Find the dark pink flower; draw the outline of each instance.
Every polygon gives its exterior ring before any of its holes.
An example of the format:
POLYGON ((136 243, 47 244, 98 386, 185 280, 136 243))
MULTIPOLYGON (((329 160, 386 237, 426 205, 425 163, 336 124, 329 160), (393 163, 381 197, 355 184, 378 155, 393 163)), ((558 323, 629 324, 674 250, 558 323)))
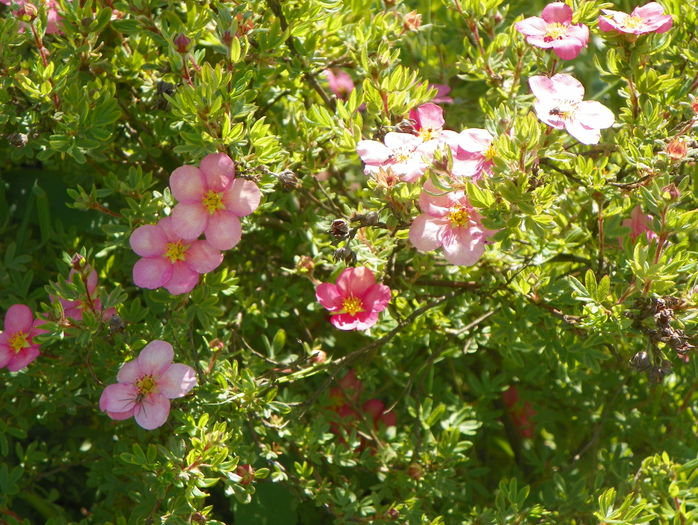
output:
POLYGON ((603 15, 599 17, 598 23, 599 29, 606 32, 611 31, 615 31, 630 34, 638 35, 651 32, 659 33, 663 33, 669 30, 673 24, 673 20, 671 15, 665 15, 663 7, 658 3, 652 2, 640 7, 636 7, 630 15, 624 12, 605 9, 602 9, 603 15))
POLYGON ((331 91, 340 99, 347 100, 352 91, 355 89, 355 85, 350 75, 341 69, 327 69, 322 72, 328 82, 331 91))
POLYGON ((529 17, 515 24, 516 29, 525 36, 528 43, 541 48, 552 48, 556 55, 565 60, 576 58, 582 49, 588 45, 589 35, 589 28, 583 24, 572 24, 572 8, 563 2, 554 2, 547 5, 542 12, 542 17, 529 17))
POLYGON ((535 431, 535 423, 532 418, 538 413, 528 401, 520 401, 517 387, 512 385, 507 390, 502 393, 502 399, 508 411, 514 426, 523 438, 533 438, 535 431))
POLYGON ((638 205, 633 208, 630 218, 623 221, 622 226, 630 229, 631 238, 633 242, 641 235, 644 233, 648 240, 657 239, 657 235, 650 227, 653 219, 652 215, 644 214, 640 205, 638 205))
POLYGON ((143 428, 149 430, 157 428, 164 424, 169 415, 171 399, 185 396, 197 383, 196 372, 189 366, 172 362, 174 355, 173 347, 167 341, 155 340, 145 346, 137 358, 123 364, 117 375, 118 383, 107 386, 102 393, 99 403, 100 410, 107 413, 110 418, 116 420, 124 420, 133 416, 138 424, 143 428))
POLYGON ((38 327, 45 321, 34 319, 31 309, 23 304, 14 304, 7 310, 4 321, 4 331, 0 333, 0 368, 6 367, 11 371, 16 371, 25 367, 36 359, 40 352, 38 343, 34 342, 33 337, 46 332, 38 327))
POLYGON ((564 129, 571 135, 583 144, 597 144, 600 138, 600 130, 612 126, 615 120, 613 113, 607 107, 596 101, 583 101, 584 93, 584 86, 572 76, 565 74, 557 74, 552 77, 540 76, 529 77, 529 86, 536 97, 535 110, 539 119, 549 125, 558 129, 564 129))
POLYGON ((450 93, 451 89, 448 85, 440 84, 429 84, 429 87, 437 89, 437 95, 430 101, 435 104, 453 103, 453 98, 447 95, 450 93))
POLYGON ((335 327, 344 330, 364 330, 369 328, 377 322, 379 313, 385 309, 391 298, 391 290, 386 286, 375 282, 374 274, 366 267, 346 268, 337 279, 336 284, 328 283, 321 283, 316 289, 316 296, 319 302, 332 313, 330 320, 335 327))
POLYGON ((412 182, 416 180, 424 174, 433 155, 437 144, 436 140, 425 143, 420 137, 406 133, 388 132, 384 138, 384 143, 372 140, 362 140, 357 143, 357 152, 365 164, 365 174, 375 175, 381 170, 390 170, 403 181, 412 182))
POLYGON ((219 250, 227 250, 237 245, 241 237, 241 227, 239 218, 252 213, 259 205, 262 193, 253 181, 235 178, 235 166, 229 156, 223 153, 208 154, 200 163, 200 167, 185 165, 174 170, 170 177, 170 185, 172 194, 179 202, 172 211, 173 229, 181 239, 196 239, 201 233, 205 233, 206 239, 211 246, 219 250))
POLYGON ((191 291, 198 284, 199 275, 214 270, 222 261, 224 255, 207 241, 201 240, 185 240, 176 228, 172 217, 165 217, 155 225, 145 225, 134 230, 129 240, 132 249, 142 257, 133 267, 133 280, 137 286, 149 289, 164 287, 171 293, 176 295, 191 291))
POLYGON ((439 195, 439 190, 428 180, 419 198, 419 205, 422 213, 414 219, 409 232, 409 239, 418 250, 424 252, 442 248, 447 261, 453 264, 470 266, 476 263, 483 254, 489 237, 495 233, 482 225, 480 215, 470 204, 463 191, 454 191, 439 195))

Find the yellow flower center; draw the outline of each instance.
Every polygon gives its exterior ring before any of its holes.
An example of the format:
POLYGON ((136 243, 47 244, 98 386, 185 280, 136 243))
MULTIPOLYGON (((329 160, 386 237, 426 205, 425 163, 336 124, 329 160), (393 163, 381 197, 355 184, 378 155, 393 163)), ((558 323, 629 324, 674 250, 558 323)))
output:
POLYGON ((642 18, 637 16, 629 16, 622 22, 622 26, 628 29, 635 29, 641 26, 644 22, 642 18))
POLYGON ((225 206, 222 201, 221 193, 210 190, 204 196, 202 200, 203 206, 208 210, 209 214, 213 215, 217 211, 221 209, 225 209, 225 206))
POLYGON ((343 304, 343 309, 345 313, 352 315, 356 315, 356 314, 364 311, 363 306, 361 299, 351 296, 344 299, 343 304))
POLYGON ((136 386, 138 389, 140 395, 147 395, 157 390, 157 386, 156 382, 152 376, 148 375, 143 377, 136 382, 136 386))
POLYGON ((189 245, 181 243, 183 241, 176 241, 178 242, 168 243, 167 248, 165 255, 169 260, 173 263, 180 261, 184 261, 186 258, 186 253, 189 247, 189 245))
POLYGON ((491 144, 486 151, 485 150, 484 156, 487 161, 493 161, 496 155, 496 150, 491 144))
POLYGON ((27 335, 23 332, 20 331, 13 335, 9 340, 9 345, 12 350, 17 353, 23 349, 30 346, 27 340, 27 335))
POLYGON ((545 39, 555 40, 564 37, 567 33, 568 27, 560 23, 554 22, 555 23, 548 24, 546 30, 545 39))
POLYGON ((463 227, 469 225, 469 214, 468 210, 463 207, 459 207, 453 209, 449 214, 449 219, 453 227, 463 227))
POLYGON ((436 134, 435 130, 434 130, 430 128, 424 128, 419 131, 419 137, 423 140, 421 141, 426 142, 434 138, 436 134))

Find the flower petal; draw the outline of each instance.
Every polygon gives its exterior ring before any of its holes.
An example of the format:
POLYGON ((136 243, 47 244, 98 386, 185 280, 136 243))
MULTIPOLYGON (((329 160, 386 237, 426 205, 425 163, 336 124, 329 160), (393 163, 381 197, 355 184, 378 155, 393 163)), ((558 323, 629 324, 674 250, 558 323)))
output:
POLYGON ((188 266, 185 262, 179 261, 172 266, 172 274, 170 278, 163 286, 173 295, 177 295, 190 292, 197 284, 199 279, 199 274, 188 266))
POLYGON ((586 127, 593 128, 604 129, 610 127, 614 124, 615 120, 613 112, 608 108, 602 104, 596 101, 583 101, 578 105, 574 115, 574 120, 578 121, 586 127))
POLYGON ((121 413, 133 410, 138 394, 138 390, 135 385, 124 383, 110 384, 105 388, 101 395, 99 403, 100 410, 107 412, 114 412, 121 413))
POLYGON ((442 245, 445 258, 452 264, 470 266, 476 263, 480 258, 484 252, 485 247, 484 240, 481 234, 474 235, 470 229, 464 228, 456 228, 444 235, 442 245))
POLYGON ((5 367, 10 361, 14 355, 13 350, 8 346, 4 340, 0 344, 0 369, 5 367))
POLYGON ((417 129, 425 129, 440 130, 445 123, 443 116, 443 109, 439 106, 430 102, 420 106, 417 108, 410 111, 409 118, 415 120, 417 129))
POLYGON ((147 430, 152 430, 161 426, 167 421, 170 410, 170 401, 164 395, 158 394, 150 394, 144 398, 142 402, 136 405, 134 411, 134 419, 141 427, 147 430))
POLYGON ((37 358, 40 353, 38 345, 25 348, 16 353, 12 359, 6 364, 8 371, 17 371, 27 366, 37 358))
POLYGON ((165 253, 167 249, 167 239, 163 230, 157 225, 148 224, 137 228, 133 231, 129 239, 129 243, 133 251, 142 257, 152 257, 159 256, 165 253))
POLYGON ((385 145, 391 150, 401 150, 412 151, 422 144, 422 139, 418 136, 406 133, 390 132, 385 135, 384 140, 385 145))
POLYGON ((238 244, 241 238, 241 225, 239 219, 235 214, 224 211, 219 211, 208 219, 208 225, 205 230, 206 239, 211 246, 219 250, 227 250, 232 248, 238 244))
POLYGON ((196 374, 193 368, 187 365, 176 363, 170 366, 160 377, 158 381, 158 387, 160 392, 169 399, 183 397, 197 385, 197 379, 196 374))
POLYGON ((334 283, 322 283, 316 287, 316 297, 317 299, 323 307, 331 311, 340 311, 343 307, 342 303, 344 298, 340 290, 334 283))
POLYGON ((391 291, 388 286, 381 284, 375 284, 367 290, 362 299, 363 304, 366 311, 381 312, 386 308, 391 299, 391 291))
POLYGON ((166 371, 171 364, 174 356, 174 351, 171 344, 162 340, 153 340, 144 347, 137 358, 138 365, 143 375, 151 375, 158 376, 166 371))
POLYGON ((433 250, 441 246, 441 238, 444 226, 443 221, 431 217, 425 214, 421 214, 414 219, 409 231, 409 240, 418 250, 424 252, 433 250))
POLYGON ((352 330, 356 329, 357 319, 355 315, 351 315, 346 313, 344 314, 333 315, 329 318, 332 325, 341 330, 352 330))
POLYGON ((184 203, 180 202, 172 209, 172 225, 181 239, 191 240, 197 238, 205 229, 210 216, 205 207, 200 202, 196 203, 184 203))
POLYGON ((145 375, 141 370, 138 363, 138 359, 133 359, 128 361, 122 365, 117 374, 117 382, 122 383, 134 383, 144 375, 145 375))
POLYGON ((566 37, 553 41, 552 46, 554 53, 560 58, 564 60, 570 60, 577 57, 585 45, 578 39, 570 37, 566 37))
POLYGON ((537 17, 530 17, 514 24, 517 31, 526 36, 545 36, 547 29, 547 23, 543 18, 537 17))
POLYGON ((554 23, 567 24, 571 22, 573 12, 571 7, 563 2, 554 2, 547 5, 543 10, 541 16, 548 23, 554 23))
POLYGON ((222 199, 227 211, 231 212, 239 217, 247 216, 256 210, 259 205, 261 198, 261 192, 257 186, 253 181, 242 179, 235 179, 232 184, 223 194, 222 199))
POLYGON ((362 140, 357 143, 357 152, 364 163, 371 165, 382 165, 390 160, 392 153, 390 149, 380 142, 372 140, 362 140))
POLYGON ((204 175, 208 189, 218 192, 221 192, 228 188, 235 176, 235 166, 231 158, 224 153, 208 154, 200 163, 200 168, 204 175))
POLYGON ((162 257, 151 257, 139 259, 134 265, 133 270, 133 280, 136 285, 142 288, 151 289, 155 289, 161 287, 171 278, 173 270, 172 265, 168 260, 162 257))
POLYGON ((587 127, 578 120, 567 121, 565 128, 567 132, 583 144, 589 145, 598 143, 600 139, 600 133, 599 129, 587 127))
POLYGON ((202 240, 198 240, 191 244, 186 254, 186 264, 193 270, 201 274, 212 271, 219 266, 223 259, 223 254, 218 250, 214 248, 206 241, 202 240))
POLYGON ((194 166, 185 165, 175 169, 172 173, 169 180, 172 195, 178 202, 187 202, 191 203, 200 202, 206 190, 206 181, 204 176, 200 169, 194 166))
POLYGON ((370 269, 366 267, 358 267, 354 268, 347 268, 341 273, 336 282, 337 287, 344 296, 353 296, 358 298, 362 298, 364 294, 371 286, 375 284, 375 279, 374 275, 370 269))
POLYGON ((30 332, 34 320, 32 310, 27 305, 21 304, 15 304, 9 307, 5 315, 4 324, 4 329, 6 333, 12 335, 18 332, 30 332))

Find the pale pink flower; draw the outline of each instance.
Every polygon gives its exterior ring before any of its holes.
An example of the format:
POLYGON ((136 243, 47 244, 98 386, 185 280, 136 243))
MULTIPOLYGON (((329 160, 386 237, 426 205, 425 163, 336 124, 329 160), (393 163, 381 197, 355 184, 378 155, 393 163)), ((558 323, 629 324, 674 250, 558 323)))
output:
POLYGON ((429 87, 437 89, 437 95, 430 101, 435 104, 452 103, 454 102, 453 98, 447 95, 450 93, 451 89, 448 85, 440 84, 429 84, 429 87))
POLYGON ((4 320, 4 331, 0 333, 0 368, 6 367, 11 371, 16 371, 25 367, 36 359, 39 354, 39 343, 34 342, 33 337, 46 332, 38 327, 45 321, 34 319, 31 309, 23 304, 14 304, 7 310, 4 320))
POLYGON ((328 82, 331 91, 340 99, 347 100, 352 91, 355 89, 355 85, 350 75, 341 69, 327 69, 322 72, 328 82))
POLYGON ((600 137, 600 130, 612 126, 615 120, 613 113, 607 107, 596 101, 583 101, 584 93, 584 87, 578 80, 568 74, 557 74, 552 77, 540 76, 529 77, 529 85, 537 100, 534 105, 537 116, 540 120, 557 129, 564 129, 571 135, 583 144, 598 144, 600 137))
POLYGON ((422 176, 428 167, 437 145, 436 141, 424 143, 420 137, 406 133, 388 132, 384 138, 384 143, 371 140, 362 140, 357 143, 357 152, 365 164, 364 173, 375 176, 381 169, 390 170, 403 181, 412 182, 422 176))
POLYGON ((175 169, 169 178, 172 195, 180 202, 172 209, 173 228, 182 239, 196 239, 201 233, 205 233, 206 239, 211 246, 219 250, 227 250, 237 245, 241 238, 241 226, 239 218, 252 213, 259 205, 261 198, 261 192, 254 182, 245 179, 235 178, 235 167, 231 158, 224 153, 208 154, 201 162, 199 168, 187 165, 175 169))
POLYGON ((650 240, 657 239, 657 235, 651 228, 653 217, 649 214, 644 214, 640 205, 636 205, 631 212, 631 217, 622 221, 622 226, 630 229, 631 240, 635 242, 637 238, 644 233, 649 241, 650 240))
POLYGON ((409 118, 415 122, 415 130, 423 142, 427 142, 441 139, 443 128, 445 121, 443 115, 443 109, 439 106, 431 102, 422 105, 417 108, 410 111, 409 118))
POLYGON ((451 135, 447 140, 451 148, 453 160, 452 175, 458 178, 467 177, 477 181, 485 174, 491 175, 494 157, 496 153, 492 143, 494 138, 486 129, 470 128, 462 131, 458 134, 451 135))
POLYGON ((409 239, 418 250, 424 252, 442 248, 447 261, 453 264, 470 266, 476 263, 483 254, 489 237, 495 233, 482 225, 480 215, 470 204, 463 191, 454 191, 439 195, 439 190, 428 180, 419 198, 419 205, 422 213, 413 220, 409 233, 409 239))
POLYGON ((547 5, 542 12, 542 17, 529 17, 515 24, 516 29, 525 36, 528 43, 541 48, 552 48, 557 56, 565 60, 576 58, 583 48, 587 47, 589 39, 589 28, 583 24, 572 24, 572 8, 563 2, 554 2, 547 5))
POLYGON ((107 386, 101 394, 99 405, 101 411, 106 412, 111 419, 122 420, 133 417, 142 428, 150 430, 160 427, 166 422, 170 411, 170 399, 184 397, 197 383, 196 372, 189 366, 172 362, 174 355, 173 347, 167 342, 160 340, 154 340, 145 346, 137 358, 123 364, 117 375, 118 383, 107 386))
POLYGON ((175 226, 173 217, 164 217, 155 225, 145 225, 138 228, 131 234, 129 241, 132 249, 142 257, 133 267, 133 280, 137 286, 149 289, 164 287, 174 295, 190 292, 198 284, 199 275, 214 270, 222 261, 224 255, 207 241, 201 240, 188 240, 182 237, 179 230, 175 226))
POLYGON ((630 34, 638 35, 651 32, 659 33, 663 33, 669 30, 673 24, 673 20, 671 15, 665 15, 663 7, 658 3, 652 2, 640 7, 637 7, 629 14, 619 11, 604 9, 600 10, 605 14, 599 17, 598 24, 599 29, 604 32, 615 31, 630 34))
POLYGON ((343 330, 364 330, 369 328, 377 322, 379 313, 385 309, 391 298, 390 288, 382 284, 377 284, 373 273, 366 267, 346 268, 337 279, 336 284, 328 283, 321 283, 316 289, 316 296, 321 305, 331 312, 330 322, 337 328, 343 330))

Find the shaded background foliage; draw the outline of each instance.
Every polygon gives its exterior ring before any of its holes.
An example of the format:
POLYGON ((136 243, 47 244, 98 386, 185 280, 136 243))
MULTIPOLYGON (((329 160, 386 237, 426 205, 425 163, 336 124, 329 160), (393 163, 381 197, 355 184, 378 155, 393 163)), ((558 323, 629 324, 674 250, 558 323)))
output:
POLYGON ((642 36, 634 44, 599 33, 594 27, 601 7, 631 11, 631 2, 574 1, 575 21, 591 25, 592 41, 575 61, 554 64, 552 56, 527 45, 512 26, 516 17, 539 15, 544 2, 319 0, 198 2, 59 1, 63 34, 44 35, 45 8, 30 27, 0 6, 0 160, 1 306, 24 302, 51 320, 40 358, 20 373, 2 372, 0 434, 0 520, 9 523, 407 523, 691 523, 696 520, 696 366, 691 354, 685 363, 668 344, 651 339, 661 299, 672 306, 671 329, 695 334, 696 239, 695 94, 698 54, 695 1, 663 1, 675 24, 667 34, 642 36), (476 267, 447 266, 438 253, 419 254, 407 241, 407 226, 417 213, 418 184, 389 185, 365 177, 354 147, 360 138, 380 138, 433 95, 426 83, 449 84, 454 103, 445 107, 447 128, 486 127, 497 137, 494 176, 471 190, 470 199, 499 233, 476 267), (243 221, 243 241, 187 296, 137 289, 131 282, 130 232, 167 214, 174 203, 166 182, 172 170, 215 151, 228 152, 241 175, 255 180, 265 193, 261 208, 243 221), (123 363, 156 337, 173 343, 178 361, 195 366, 200 382, 193 395, 175 402, 167 425, 148 433, 131 422, 112 422, 97 409, 100 392, 123 363), (595 146, 585 146, 537 121, 526 78, 554 70, 571 72, 585 84, 587 96, 612 108, 618 124, 595 146), (344 333, 332 328, 314 295, 315 283, 332 281, 344 266, 333 254, 345 244, 393 290, 393 302, 371 333, 344 333), (103 307, 116 307, 122 323, 87 314, 82 322, 66 321, 48 297, 80 298, 80 283, 65 283, 72 253, 80 251, 99 274, 103 307), (378 397, 397 414, 397 426, 374 428, 366 416, 345 422, 340 436, 330 431, 337 416, 330 390, 352 368, 364 386, 356 404, 378 397), (661 253, 643 235, 633 242, 622 222, 637 204, 655 217, 652 228, 669 241, 661 253), (345 100, 335 98, 322 74, 329 67, 350 72, 358 88, 345 100), (358 229, 350 242, 333 238, 329 225, 340 217, 358 229), (674 162, 664 151, 677 134, 689 144, 688 158, 674 162), (650 371, 635 371, 629 361, 643 350, 653 359, 650 371), (412 9, 422 15, 420 28, 404 26, 412 9), (681 190, 677 200, 662 189, 672 182, 681 190), (182 33, 191 41, 180 50, 174 39, 182 33), (251 480, 241 465, 254 466, 251 480))

